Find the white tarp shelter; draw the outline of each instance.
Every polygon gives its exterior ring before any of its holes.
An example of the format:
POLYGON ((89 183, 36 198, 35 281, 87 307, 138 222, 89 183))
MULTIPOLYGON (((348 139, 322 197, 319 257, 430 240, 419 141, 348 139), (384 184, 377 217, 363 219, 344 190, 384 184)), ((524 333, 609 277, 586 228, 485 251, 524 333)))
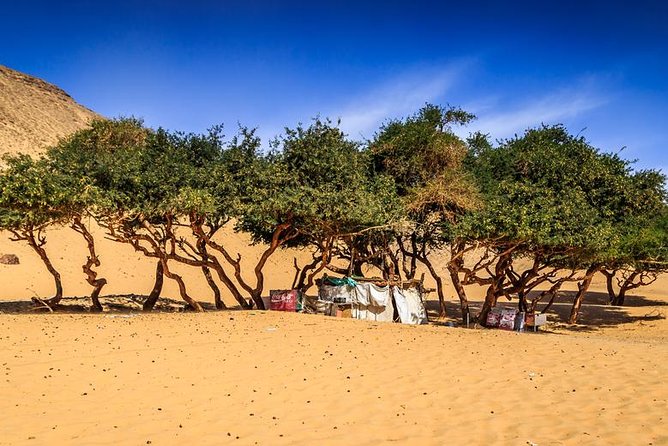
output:
POLYGON ((319 301, 342 304, 350 304, 352 317, 356 319, 384 322, 392 322, 394 318, 395 304, 401 323, 417 325, 427 323, 427 316, 418 287, 404 288, 397 286, 379 286, 370 282, 355 281, 346 278, 347 283, 338 285, 322 283, 319 290, 319 301))
POLYGON ((394 299, 399 317, 403 324, 410 324, 415 325, 424 324, 428 323, 426 311, 419 293, 416 288, 401 289, 400 287, 392 287, 394 299))
POLYGON ((358 319, 369 320, 381 322, 393 322, 394 309, 390 287, 379 287, 372 283, 358 283, 355 287, 355 299, 352 304, 352 317, 358 319))

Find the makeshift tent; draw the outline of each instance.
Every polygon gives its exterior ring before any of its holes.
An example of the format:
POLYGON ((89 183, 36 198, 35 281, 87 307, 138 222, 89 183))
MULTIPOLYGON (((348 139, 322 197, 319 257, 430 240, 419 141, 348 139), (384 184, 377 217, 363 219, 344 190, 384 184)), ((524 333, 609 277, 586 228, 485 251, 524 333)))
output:
POLYGON ((426 311, 422 302, 418 289, 412 288, 403 289, 397 286, 393 287, 393 295, 398 314, 400 319, 403 324, 411 324, 416 325, 428 323, 426 311))
POLYGON ((338 303, 353 303, 355 299, 355 286, 346 284, 336 285, 324 284, 320 286, 319 293, 319 300, 327 302, 338 303))
MULTIPOLYGON (((350 278, 351 277, 333 278, 325 276, 319 283, 319 302, 328 302, 335 306, 339 304, 351 304, 351 316, 357 319, 388 322, 394 321, 396 307, 400 322, 407 324, 421 324, 427 322, 426 312, 421 298, 420 283, 416 281, 404 282, 390 282, 380 279, 350 278)), ((331 314, 335 313, 332 309, 331 314)))
POLYGON ((372 283, 358 283, 355 287, 355 299, 352 304, 352 318, 384 322, 392 322, 394 315, 394 307, 389 286, 380 287, 372 283))

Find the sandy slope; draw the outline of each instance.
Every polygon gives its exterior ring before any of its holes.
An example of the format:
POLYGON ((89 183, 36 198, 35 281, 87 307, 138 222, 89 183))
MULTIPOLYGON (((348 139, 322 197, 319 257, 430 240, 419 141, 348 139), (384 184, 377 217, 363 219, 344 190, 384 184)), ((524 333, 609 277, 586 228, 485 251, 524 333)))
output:
MULTIPOLYGON (((91 231, 95 238, 100 261, 99 276, 107 278, 108 284, 103 290, 103 294, 124 294, 131 293, 147 295, 153 287, 155 270, 155 261, 135 252, 130 246, 107 240, 103 231, 93 223, 91 231)), ((7 232, 0 232, 0 253, 13 253, 19 256, 20 265, 0 265, 0 283, 13 285, 4 287, 0 293, 0 300, 27 299, 33 296, 47 298, 54 292, 53 280, 37 256, 25 242, 11 242, 7 232)), ((86 282, 81 267, 86 260, 88 253, 86 245, 81 236, 68 227, 47 230, 47 243, 45 247, 56 267, 62 275, 65 294, 69 296, 87 296, 92 289, 86 282)), ((295 276, 294 259, 298 259, 299 265, 304 265, 311 257, 306 251, 293 250, 287 251, 279 250, 270 259, 267 266, 266 289, 290 287, 295 276)), ((264 246, 250 246, 251 241, 247 235, 234 233, 231 229, 222 232, 217 240, 223 243, 231 253, 241 253, 244 276, 249 280, 253 279, 253 267, 263 250, 264 246)), ((213 302, 213 295, 199 269, 173 264, 172 269, 185 277, 189 293, 197 300, 213 302)), ((172 280, 165 279, 163 293, 164 297, 179 298, 178 288, 172 280)), ((236 303, 219 282, 227 304, 233 307, 236 303)))
MULTIPOLYGON (((557 303, 547 332, 518 334, 491 330, 469 330, 438 325, 414 327, 294 314, 230 311, 201 314, 175 313, 142 314, 114 311, 107 300, 105 314, 15 314, 13 300, 49 295, 52 284, 33 254, 3 239, 0 249, 20 253, 21 266, 0 265, 0 372, 1 444, 375 444, 389 442, 400 444, 668 444, 665 416, 667 404, 668 340, 666 277, 629 299, 627 308, 603 306, 602 282, 598 280, 583 309, 583 326, 567 327, 557 321, 569 311, 568 293, 557 303)), ((104 275, 111 279, 107 294, 150 290, 153 264, 135 256, 127 247, 101 241, 104 275)), ((47 245, 63 271, 67 295, 88 293, 78 265, 67 259, 86 255, 74 231, 60 230, 51 234, 47 245)), ((291 252, 282 252, 270 264, 269 288, 288 286, 292 280, 291 252)), ((210 293, 194 270, 185 273, 194 296, 210 302, 210 293)), ((227 234, 225 240, 250 258, 257 253, 241 235, 227 234)), ((457 315, 454 299, 447 304, 451 315, 457 315)), ((167 296, 178 297, 170 285, 167 296)))
POLYGON ((99 115, 76 103, 69 95, 59 88, 42 80, 0 65, 0 154, 19 152, 33 154, 41 153, 46 146, 56 143, 58 139, 86 126, 91 120, 99 115))

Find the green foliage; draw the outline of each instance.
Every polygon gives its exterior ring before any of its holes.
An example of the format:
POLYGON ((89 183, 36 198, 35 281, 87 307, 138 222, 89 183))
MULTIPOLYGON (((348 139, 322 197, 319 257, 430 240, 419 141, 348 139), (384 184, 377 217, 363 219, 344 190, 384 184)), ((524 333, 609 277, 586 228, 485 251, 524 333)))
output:
POLYGON ((528 130, 524 135, 504 142, 497 149, 477 142, 469 165, 480 184, 485 200, 484 209, 469 216, 459 229, 462 236, 474 240, 493 240, 501 245, 521 244, 526 252, 563 253, 580 262, 603 262, 613 254, 621 236, 618 230, 632 217, 656 211, 661 204, 664 196, 661 177, 654 172, 633 173, 630 163, 613 154, 602 153, 588 144, 583 138, 570 135, 563 126, 544 127, 528 130))
POLYGON ((144 184, 143 179, 152 173, 146 171, 146 165, 142 161, 142 156, 145 152, 149 134, 140 121, 133 119, 121 119, 116 121, 98 120, 93 122, 89 128, 77 132, 47 151, 47 160, 53 170, 73 178, 78 178, 95 186, 100 192, 91 210, 102 213, 121 212, 125 210, 137 208, 137 203, 153 192, 151 185, 144 184))
POLYGON ((663 209, 653 214, 647 214, 627 219, 618 229, 620 235, 614 251, 605 265, 611 269, 625 268, 632 268, 644 271, 668 271, 668 207, 664 205, 663 209))
POLYGON ((416 221, 423 223, 438 214, 441 219, 452 220, 458 215, 478 206, 478 198, 475 183, 471 177, 463 168, 463 163, 467 155, 467 145, 452 131, 451 124, 465 124, 475 117, 457 108, 444 108, 433 105, 426 105, 416 114, 404 120, 391 121, 383 126, 370 144, 370 153, 375 171, 381 174, 390 176, 395 181, 397 192, 402 198, 409 216, 416 221))
POLYGON ((386 178, 369 177, 369 162, 365 153, 360 151, 358 144, 348 140, 339 128, 330 121, 316 120, 308 127, 298 126, 294 129, 287 129, 278 142, 280 150, 258 158, 252 165, 251 193, 246 194, 238 228, 249 232, 257 240, 270 241, 275 227, 287 222, 302 235, 293 240, 292 244, 307 243, 310 238, 318 239, 361 230, 368 227, 386 225, 392 218, 398 207, 391 184, 386 178))
POLYGON ((4 157, 5 166, 0 177, 0 228, 18 230, 43 227, 49 225, 66 223, 74 213, 81 213, 93 202, 97 194, 94 188, 83 179, 72 177, 52 169, 52 165, 45 160, 34 160, 27 155, 4 157))
POLYGON ((314 246, 326 239, 346 238, 347 248, 386 255, 399 234, 424 260, 431 250, 453 241, 485 244, 499 251, 515 245, 515 255, 549 258, 554 266, 587 267, 593 264, 616 268, 665 269, 668 252, 668 216, 664 175, 654 170, 634 171, 630 162, 593 148, 584 138, 570 135, 563 126, 544 126, 493 146, 485 134, 473 134, 465 143, 453 131, 452 126, 468 123, 474 117, 460 109, 426 105, 413 116, 384 124, 367 147, 349 139, 333 121, 316 119, 309 125, 286 128, 269 153, 263 153, 255 130, 243 127, 227 142, 219 125, 201 135, 148 129, 137 119, 100 120, 51 147, 44 158, 36 161, 25 155, 5 158, 5 166, 0 175, 0 227, 17 231, 65 223, 87 211, 104 220, 122 221, 127 231, 136 230, 143 217, 156 226, 192 216, 206 223, 210 235, 231 220, 256 242, 270 242, 280 227, 287 231, 280 242, 285 246, 314 246))

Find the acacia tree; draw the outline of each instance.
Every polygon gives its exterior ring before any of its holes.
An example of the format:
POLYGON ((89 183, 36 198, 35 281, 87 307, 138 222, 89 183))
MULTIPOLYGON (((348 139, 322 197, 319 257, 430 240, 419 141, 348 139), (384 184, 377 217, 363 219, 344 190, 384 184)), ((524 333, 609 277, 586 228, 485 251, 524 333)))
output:
POLYGON ((457 229, 460 240, 475 241, 486 248, 488 256, 469 268, 463 268, 466 281, 487 287, 486 297, 479 319, 482 323, 499 297, 519 296, 520 308, 526 308, 526 294, 540 284, 551 283, 552 297, 565 280, 578 280, 578 291, 575 296, 569 322, 574 323, 593 276, 610 256, 617 236, 616 228, 624 219, 657 204, 650 195, 635 188, 630 163, 615 155, 602 153, 588 144, 584 138, 570 135, 563 126, 532 128, 523 135, 504 142, 497 148, 483 145, 468 161, 481 186, 486 203, 481 211, 470 214, 457 229), (516 271, 517 259, 529 259, 529 267, 520 272, 516 271), (576 269, 585 270, 584 274, 575 274, 576 269))
POLYGON ((81 196, 64 177, 52 172, 45 160, 35 160, 27 155, 4 157, 5 166, 0 177, 0 227, 11 232, 13 241, 24 241, 36 252, 53 278, 55 285, 55 295, 44 301, 33 299, 50 307, 58 304, 63 296, 63 288, 60 274, 51 261, 45 247, 47 240, 45 229, 49 226, 66 224, 71 216, 71 208, 81 196))
POLYGON ((245 294, 251 299, 248 303, 264 309, 261 297, 264 290, 264 269, 269 258, 281 247, 305 247, 313 250, 313 261, 297 271, 294 287, 305 290, 313 285, 315 276, 330 264, 334 247, 340 236, 385 223, 392 206, 390 191, 383 181, 370 180, 367 176, 368 168, 364 154, 359 151, 356 143, 347 140, 342 132, 329 121, 316 119, 309 127, 298 126, 294 129, 286 129, 285 134, 275 142, 274 151, 264 155, 259 152, 260 142, 253 132, 243 128, 239 137, 233 139, 223 157, 222 167, 211 175, 212 183, 205 188, 214 203, 214 211, 210 213, 195 210, 190 216, 191 227, 199 243, 183 246, 207 259, 216 269, 222 268, 215 254, 219 254, 232 268, 238 289, 232 293, 238 296, 245 294), (263 243, 266 247, 253 267, 253 281, 243 275, 244 264, 241 255, 229 252, 227 248, 214 240, 213 233, 231 217, 235 217, 235 230, 247 232, 255 243, 263 243), (210 248, 208 254, 202 252, 202 245, 210 248))
MULTIPOLYGON (((392 121, 382 126, 369 147, 376 172, 390 176, 395 182, 397 194, 401 197, 405 213, 410 224, 407 230, 397 232, 395 237, 403 262, 400 270, 395 259, 395 274, 404 273, 407 278, 413 278, 417 269, 416 261, 422 263, 436 282, 437 292, 441 308, 441 315, 445 315, 445 301, 443 281, 431 259, 432 253, 445 247, 448 241, 441 226, 456 222, 461 215, 477 207, 479 202, 474 182, 463 166, 467 151, 466 143, 453 132, 452 126, 466 124, 475 117, 457 108, 445 108, 433 105, 426 105, 416 114, 403 120, 392 121)), ((468 312, 465 295, 459 294, 464 312, 468 312)), ((391 247, 387 246, 384 251, 391 253, 391 247)))
MULTIPOLYGON (((188 168, 186 164, 169 150, 169 135, 163 131, 151 131, 144 128, 141 121, 130 118, 110 121, 106 120, 94 121, 88 129, 81 130, 48 152, 49 159, 64 177, 76 178, 93 186, 97 192, 94 202, 88 205, 87 209, 113 240, 130 244, 136 249, 157 260, 156 281, 152 294, 144 305, 145 310, 152 308, 161 290, 163 274, 177 282, 182 297, 193 309, 201 309, 200 305, 188 296, 183 279, 168 268, 166 251, 167 240, 163 226, 155 230, 156 226, 164 223, 163 205, 178 187, 181 171, 174 166, 188 168), (141 245, 142 241, 149 246, 141 245)), ((98 263, 90 234, 78 217, 72 226, 88 241, 90 252, 89 267, 98 263)), ((89 280, 99 290, 101 283, 90 273, 89 280)))
MULTIPOLYGON (((668 270, 668 211, 665 205, 657 213, 652 209, 648 209, 653 214, 631 219, 627 218, 625 222, 619 226, 620 236, 613 255, 605 264, 601 271, 605 277, 610 304, 623 306, 628 292, 634 289, 651 284, 657 279, 659 274, 668 270)), ((660 184, 666 179, 661 176, 656 176, 656 172, 643 174, 644 178, 654 176, 654 181, 660 184)))

